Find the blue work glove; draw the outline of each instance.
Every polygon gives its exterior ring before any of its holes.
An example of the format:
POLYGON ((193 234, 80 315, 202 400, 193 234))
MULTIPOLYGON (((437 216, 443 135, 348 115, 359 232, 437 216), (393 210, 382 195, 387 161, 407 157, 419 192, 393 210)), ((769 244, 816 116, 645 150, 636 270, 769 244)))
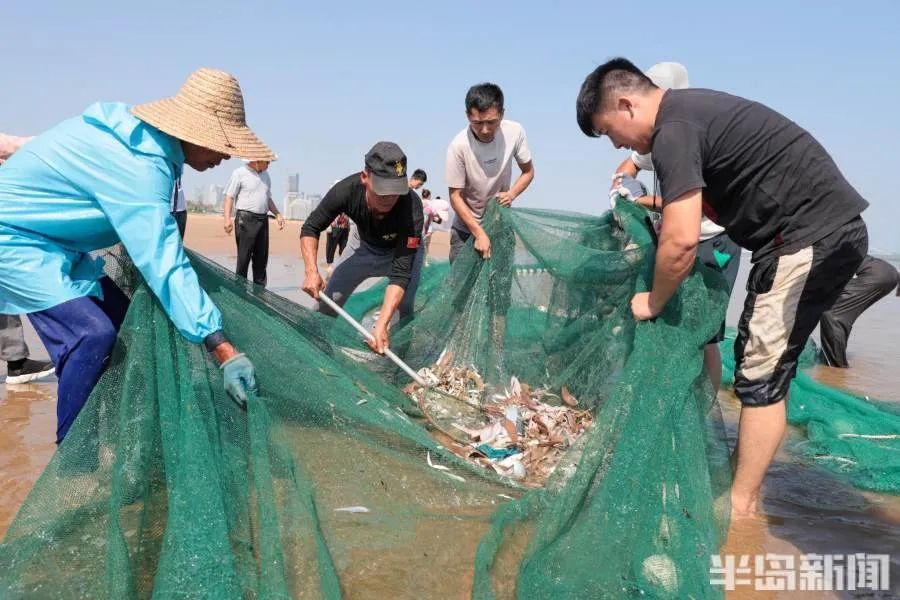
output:
POLYGON ((245 408, 247 401, 247 392, 256 393, 258 389, 255 378, 255 371, 252 363, 243 353, 239 353, 222 363, 220 368, 223 370, 225 392, 240 406, 245 408))

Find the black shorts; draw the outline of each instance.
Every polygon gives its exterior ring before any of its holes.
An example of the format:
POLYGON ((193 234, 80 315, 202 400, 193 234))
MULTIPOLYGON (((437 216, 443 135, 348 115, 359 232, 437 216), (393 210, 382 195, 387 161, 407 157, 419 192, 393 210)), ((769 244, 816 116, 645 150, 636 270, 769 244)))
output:
POLYGON ((734 347, 736 363, 734 389, 743 406, 765 406, 779 402, 786 397, 796 370, 798 358, 823 313, 832 306, 861 263, 868 250, 867 228, 861 217, 856 218, 812 245, 793 254, 762 259, 752 267, 747 284, 747 295, 734 347))

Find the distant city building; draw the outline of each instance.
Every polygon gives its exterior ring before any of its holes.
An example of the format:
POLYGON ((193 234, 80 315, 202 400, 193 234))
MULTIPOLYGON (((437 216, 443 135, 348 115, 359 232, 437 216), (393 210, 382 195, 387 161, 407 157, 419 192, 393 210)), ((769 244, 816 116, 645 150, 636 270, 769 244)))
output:
POLYGON ((299 186, 299 173, 294 173, 296 174, 288 175, 287 180, 286 192, 289 194, 299 194, 300 191, 299 186))
POLYGON ((223 210, 224 198, 224 187, 217 184, 210 184, 206 189, 203 197, 202 204, 207 207, 214 210, 223 210))
POLYGON ((300 199, 300 193, 287 193, 283 201, 283 211, 287 219, 293 219, 300 218, 294 216, 295 207, 299 208, 298 202, 300 199))
POLYGON ((284 212, 289 219, 305 220, 317 206, 323 197, 318 194, 292 193, 289 192, 285 198, 285 208, 284 212))
POLYGON ((299 181, 299 173, 295 173, 287 176, 286 189, 286 193, 282 203, 283 205, 282 210, 286 217, 286 218, 291 219, 300 218, 294 216, 294 212, 297 202, 300 198, 299 181))
MULTIPOLYGON (((321 194, 309 194, 299 190, 300 177, 298 172, 287 176, 286 191, 282 204, 282 212, 287 219, 305 220, 318 205, 322 198, 321 194)), ((193 195, 188 198, 189 210, 204 212, 222 212, 224 203, 224 186, 216 184, 198 185, 193 187, 193 195)))
POLYGON ((286 191, 283 202, 283 212, 288 219, 305 220, 316 207, 321 200, 321 195, 315 194, 308 194, 300 190, 300 184, 299 173, 295 173, 287 176, 286 191))
POLYGON ((193 195, 188 198, 187 202, 189 209, 197 211, 207 212, 214 211, 222 211, 224 200, 224 187, 220 185, 213 184, 204 186, 198 185, 193 188, 193 195))

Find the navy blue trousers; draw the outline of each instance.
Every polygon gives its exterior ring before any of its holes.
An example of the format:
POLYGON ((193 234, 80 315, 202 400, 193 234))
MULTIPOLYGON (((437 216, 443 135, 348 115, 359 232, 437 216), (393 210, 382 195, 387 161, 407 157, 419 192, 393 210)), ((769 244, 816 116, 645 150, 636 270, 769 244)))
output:
POLYGON ((108 277, 100 281, 105 299, 86 297, 76 298, 45 310, 29 314, 28 317, 46 348, 55 367, 58 379, 57 424, 57 444, 61 443, 103 372, 115 344, 119 328, 124 320, 130 300, 108 277))

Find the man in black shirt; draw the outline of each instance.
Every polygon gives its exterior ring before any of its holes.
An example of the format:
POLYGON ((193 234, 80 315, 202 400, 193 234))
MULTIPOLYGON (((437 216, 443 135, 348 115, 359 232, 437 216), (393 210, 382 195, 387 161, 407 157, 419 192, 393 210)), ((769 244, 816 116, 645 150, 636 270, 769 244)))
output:
POLYGON ((702 214, 721 226, 737 244, 752 251, 754 265, 747 284, 748 293, 735 344, 735 392, 742 403, 736 467, 731 496, 733 517, 754 514, 762 480, 781 442, 785 427, 785 401, 801 350, 824 312, 833 304, 866 255, 868 243, 866 228, 860 216, 868 204, 847 181, 823 147, 805 130, 778 113, 758 103, 716 91, 700 89, 660 90, 631 62, 618 57, 600 66, 585 79, 577 100, 577 121, 584 134, 594 137, 608 135, 616 148, 627 147, 642 154, 650 151, 661 188, 663 215, 651 292, 635 294, 630 304, 636 320, 647 320, 659 315, 682 281, 694 267, 702 214))
MULTIPOLYGON (((379 142, 366 154, 364 171, 349 176, 334 185, 301 227, 301 247, 306 273, 302 289, 317 300, 321 290, 341 306, 366 278, 388 276, 389 282, 378 321, 373 332, 376 342, 368 344, 377 352, 382 353, 389 343, 388 330, 392 316, 399 308, 401 317, 411 313, 419 277, 413 264, 421 241, 423 222, 422 204, 417 194, 409 189, 406 170, 407 158, 399 147, 391 142, 379 142), (342 212, 356 224, 349 246, 325 287, 316 264, 319 236, 342 212)), ((317 309, 326 314, 335 314, 321 303, 317 309)))

